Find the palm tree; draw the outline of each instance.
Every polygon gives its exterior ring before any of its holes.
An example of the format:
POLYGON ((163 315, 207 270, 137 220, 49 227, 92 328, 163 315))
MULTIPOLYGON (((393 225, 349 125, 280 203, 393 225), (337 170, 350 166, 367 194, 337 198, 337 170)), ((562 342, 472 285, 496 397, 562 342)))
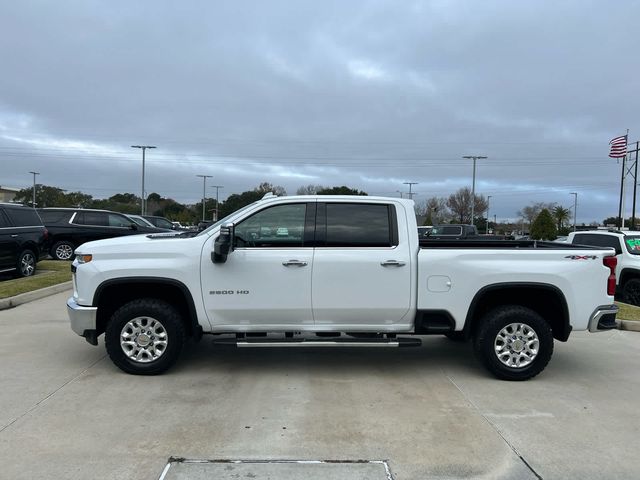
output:
POLYGON ((570 218, 570 214, 571 214, 570 210, 559 205, 554 207, 552 212, 553 216, 557 223, 558 230, 560 230, 564 225, 570 218))

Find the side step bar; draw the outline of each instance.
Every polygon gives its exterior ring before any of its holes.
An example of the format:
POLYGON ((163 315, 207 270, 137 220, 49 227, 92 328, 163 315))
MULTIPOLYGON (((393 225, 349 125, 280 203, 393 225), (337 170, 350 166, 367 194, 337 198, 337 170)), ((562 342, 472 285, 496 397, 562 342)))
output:
POLYGON ((234 345, 240 348, 279 347, 385 347, 416 347, 421 346, 422 342, 421 338, 395 338, 389 339, 385 338, 375 339, 348 339, 336 338, 324 340, 318 339, 293 339, 281 338, 276 339, 258 338, 255 339, 249 338, 238 339, 234 338, 223 338, 214 340, 213 343, 217 345, 234 345))

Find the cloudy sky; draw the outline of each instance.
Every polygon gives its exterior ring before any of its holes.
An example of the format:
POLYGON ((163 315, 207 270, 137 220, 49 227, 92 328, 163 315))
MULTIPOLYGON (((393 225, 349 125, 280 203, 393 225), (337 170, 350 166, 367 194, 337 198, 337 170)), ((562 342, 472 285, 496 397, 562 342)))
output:
POLYGON ((100 198, 123 192, 141 193, 141 155, 130 144, 157 145, 147 158, 146 190, 184 202, 197 202, 202 196, 202 174, 212 175, 208 185, 222 185, 221 198, 255 187, 264 181, 284 186, 291 195, 304 184, 346 185, 380 195, 398 196, 413 181, 416 201, 471 185, 472 165, 463 155, 489 156, 478 163, 476 192, 491 197, 491 213, 502 219, 516 216, 516 211, 531 202, 545 201, 573 207, 572 191, 578 193, 578 222, 589 222, 617 214, 621 166, 608 157, 608 140, 629 130, 630 141, 640 140, 639 2, 565 1, 272 1, 25 1, 0 3, 0 185, 19 188, 31 186, 31 169, 40 172, 38 182, 74 191, 80 190, 100 198))

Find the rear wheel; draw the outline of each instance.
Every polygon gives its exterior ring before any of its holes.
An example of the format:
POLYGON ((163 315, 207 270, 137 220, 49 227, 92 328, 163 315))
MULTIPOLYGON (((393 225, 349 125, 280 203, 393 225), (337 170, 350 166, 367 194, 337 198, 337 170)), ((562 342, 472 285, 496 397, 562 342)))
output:
POLYGON ((71 242, 67 241, 57 241, 52 247, 50 252, 52 257, 57 260, 70 260, 73 258, 74 246, 71 242))
POLYGON ((25 250, 20 253, 17 259, 16 267, 16 271, 15 275, 18 277, 26 277, 34 275, 36 270, 36 266, 37 260, 35 254, 30 250, 25 250))
POLYGON ((530 379, 538 374, 546 367, 553 353, 553 336, 549 324, 537 313, 529 308, 518 306, 503 306, 490 311, 480 320, 480 324, 474 339, 474 350, 487 369, 500 379, 517 381, 530 379))
POLYGON ((640 306, 640 279, 634 278, 629 280, 624 284, 623 291, 623 299, 625 303, 628 303, 633 305, 640 306))
POLYGON ((105 334, 105 342, 107 351, 114 364, 127 373, 141 375, 154 375, 162 373, 172 366, 177 360, 185 342, 185 329, 180 314, 172 305, 162 300, 147 298, 132 301, 119 308, 112 316, 107 326, 105 334))

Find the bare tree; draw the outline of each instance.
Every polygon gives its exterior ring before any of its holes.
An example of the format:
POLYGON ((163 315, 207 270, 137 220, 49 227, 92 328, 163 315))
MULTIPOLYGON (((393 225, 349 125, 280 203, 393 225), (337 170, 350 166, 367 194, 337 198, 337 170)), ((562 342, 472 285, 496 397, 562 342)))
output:
MULTIPOLYGON (((468 224, 473 223, 471 217, 471 208, 472 194, 469 188, 465 187, 450 195, 447 201, 447 205, 458 222, 468 224)), ((480 195, 475 195, 474 202, 474 210, 478 215, 476 216, 481 216, 486 212, 488 204, 484 196, 480 195)))
POLYGON ((525 220, 529 226, 544 208, 548 210, 551 211, 555 208, 555 203, 536 202, 524 207, 516 213, 525 220))
POLYGON ((452 217, 448 207, 446 199, 434 196, 416 204, 416 213, 421 216, 425 217, 424 225, 436 225, 446 223, 451 220, 452 217))

